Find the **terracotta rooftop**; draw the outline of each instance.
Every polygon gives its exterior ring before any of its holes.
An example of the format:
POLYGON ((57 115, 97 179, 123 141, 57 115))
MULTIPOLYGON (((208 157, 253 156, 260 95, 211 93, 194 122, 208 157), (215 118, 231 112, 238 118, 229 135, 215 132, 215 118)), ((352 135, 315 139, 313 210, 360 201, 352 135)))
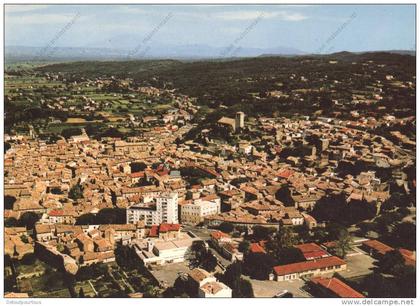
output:
POLYGON ((393 250, 393 248, 377 240, 368 240, 363 242, 362 243, 362 244, 372 249, 373 249, 380 254, 383 255, 388 252, 393 250))
POLYGON ((189 273, 190 277, 198 283, 199 283, 206 278, 211 277, 211 274, 205 270, 200 268, 195 268, 189 273))
POLYGON ((336 296, 340 298, 364 298, 364 295, 355 290, 340 280, 334 277, 332 278, 326 278, 319 277, 315 278, 312 278, 311 281, 312 283, 322 287, 326 289, 332 293, 336 296))
POLYGON ((255 253, 266 253, 265 249, 258 243, 252 243, 250 246, 250 252, 255 253))
POLYGON ((215 231, 210 234, 212 238, 218 240, 222 238, 226 238, 230 237, 229 235, 220 231, 215 231))
POLYGON ((309 260, 313 258, 316 258, 328 256, 330 255, 323 249, 318 245, 314 243, 306 243, 304 244, 295 245, 295 248, 299 249, 302 253, 305 258, 305 259, 309 260))
POLYGON ((303 272, 311 270, 314 270, 327 267, 340 265, 339 266, 346 264, 345 261, 335 256, 331 256, 311 261, 307 261, 295 263, 284 265, 276 266, 273 268, 276 275, 280 276, 282 275, 286 275, 303 272))

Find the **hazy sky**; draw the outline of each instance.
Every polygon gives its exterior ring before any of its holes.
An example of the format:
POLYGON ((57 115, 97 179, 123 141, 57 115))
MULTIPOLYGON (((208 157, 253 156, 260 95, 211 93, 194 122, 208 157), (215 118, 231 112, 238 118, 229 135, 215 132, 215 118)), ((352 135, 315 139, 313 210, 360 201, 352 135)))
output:
POLYGON ((180 45, 202 44, 215 47, 227 46, 233 43, 243 47, 269 48, 282 46, 294 48, 307 52, 326 51, 335 52, 344 50, 355 51, 402 49, 415 50, 415 5, 409 5, 215 5, 211 6, 197 5, 6 5, 6 45, 35 46, 44 46, 52 41, 55 46, 118 48, 137 45, 142 41, 155 44, 180 45))

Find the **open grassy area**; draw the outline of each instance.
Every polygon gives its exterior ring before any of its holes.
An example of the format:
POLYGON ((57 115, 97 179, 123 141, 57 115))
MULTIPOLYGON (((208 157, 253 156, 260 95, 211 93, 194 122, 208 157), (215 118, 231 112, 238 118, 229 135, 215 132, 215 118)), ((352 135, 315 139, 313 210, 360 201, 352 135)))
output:
MULTIPOLYGON (((17 286, 20 292, 25 292, 34 297, 71 297, 69 290, 63 278, 63 274, 48 267, 44 270, 44 274, 37 276, 27 277, 29 278, 18 279, 17 286)), ((39 264, 35 265, 28 265, 28 269, 31 267, 36 268, 39 264)))
POLYGON ((96 297, 96 294, 94 290, 90 284, 89 285, 89 281, 84 281, 80 282, 77 282, 75 286, 75 290, 76 292, 79 296, 80 298, 80 291, 82 287, 82 291, 85 297, 96 297))
POLYGON ((37 259, 36 260, 34 263, 34 264, 29 265, 25 265, 22 263, 16 262, 15 265, 16 270, 18 275, 22 275, 36 273, 44 273, 47 267, 47 265, 43 262, 37 259))
POLYGON ((42 76, 30 70, 25 70, 25 73, 5 72, 5 111, 6 115, 5 126, 7 132, 12 126, 16 132, 19 125, 19 131, 24 132, 31 124, 39 134, 60 134, 62 130, 71 127, 85 127, 90 124, 109 123, 116 125, 123 125, 129 133, 130 128, 127 114, 132 114, 140 119, 145 116, 158 116, 164 114, 169 109, 173 107, 173 102, 164 97, 149 95, 138 91, 137 87, 126 87, 123 94, 118 88, 109 87, 110 80, 96 82, 90 79, 72 81, 56 75, 52 77, 48 75, 42 76))

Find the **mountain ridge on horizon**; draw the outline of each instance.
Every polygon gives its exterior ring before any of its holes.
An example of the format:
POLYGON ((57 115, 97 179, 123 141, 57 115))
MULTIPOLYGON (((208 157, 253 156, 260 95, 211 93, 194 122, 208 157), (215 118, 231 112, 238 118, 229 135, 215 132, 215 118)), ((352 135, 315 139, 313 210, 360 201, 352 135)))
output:
POLYGON ((192 44, 190 45, 169 46, 161 45, 158 47, 125 49, 93 47, 58 47, 18 46, 15 45, 5 46, 5 56, 6 62, 23 61, 81 60, 124 60, 177 59, 211 59, 226 60, 234 58, 281 56, 318 56, 345 53, 350 53, 357 54, 375 52, 383 52, 405 54, 416 56, 416 50, 383 50, 351 51, 340 51, 327 54, 320 54, 307 52, 293 48, 280 46, 275 48, 261 48, 239 47, 214 47, 198 44, 192 44))

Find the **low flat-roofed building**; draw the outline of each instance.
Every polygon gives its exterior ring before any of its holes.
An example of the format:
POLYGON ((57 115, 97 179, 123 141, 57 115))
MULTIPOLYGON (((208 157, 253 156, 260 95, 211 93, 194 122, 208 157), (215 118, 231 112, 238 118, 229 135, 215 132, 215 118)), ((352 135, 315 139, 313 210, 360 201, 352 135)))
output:
POLYGON ((192 237, 187 233, 181 231, 177 237, 169 240, 165 240, 157 238, 149 238, 136 243, 135 248, 137 254, 144 265, 153 264, 163 265, 169 263, 179 262, 183 262, 188 251, 193 242, 201 239, 192 237))
POLYGON ((346 269, 346 262, 343 260, 335 256, 331 256, 311 261, 307 261, 277 266, 273 268, 275 276, 277 281, 284 281, 296 279, 305 276, 310 277, 328 273, 333 273, 338 271, 342 271, 346 269))

